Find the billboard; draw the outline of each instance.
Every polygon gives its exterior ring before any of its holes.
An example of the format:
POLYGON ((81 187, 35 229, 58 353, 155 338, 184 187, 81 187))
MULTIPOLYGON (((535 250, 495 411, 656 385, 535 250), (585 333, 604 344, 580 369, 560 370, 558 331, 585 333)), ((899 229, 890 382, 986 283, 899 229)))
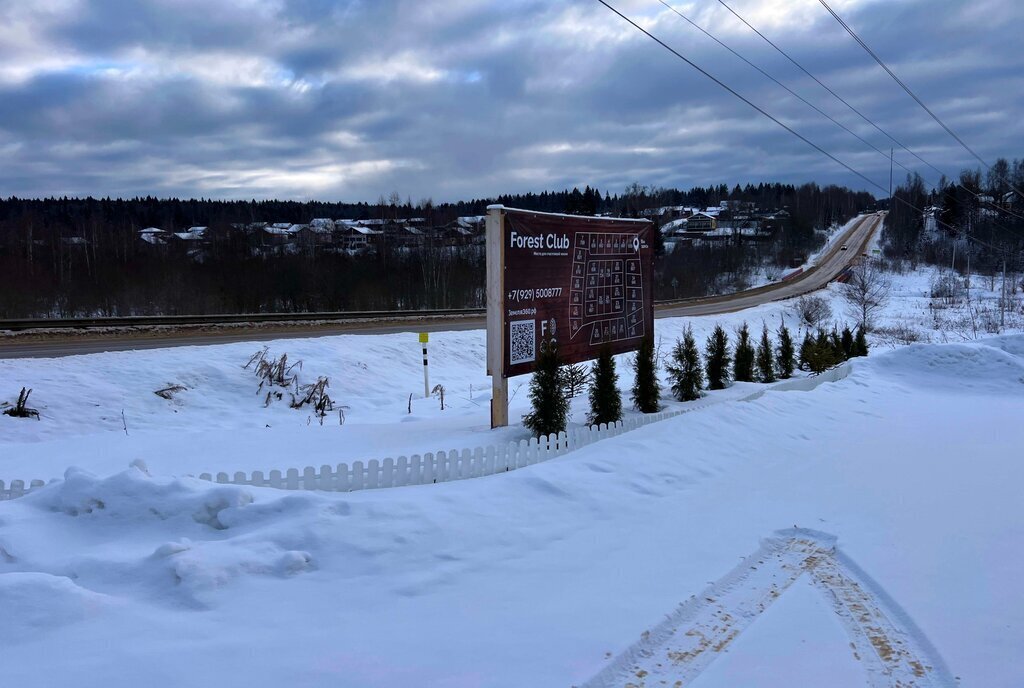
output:
POLYGON ((500 370, 496 370, 499 357, 492 351, 491 374, 506 378, 533 372, 541 342, 551 338, 557 339, 561 359, 568 364, 596 358, 602 347, 609 346, 614 354, 637 349, 643 336, 653 335, 653 226, 649 221, 551 214, 500 208, 500 217, 489 226, 488 249, 489 301, 488 348, 500 344, 500 370), (490 299, 500 294, 496 304, 490 299), (500 290, 494 282, 500 278, 500 290))

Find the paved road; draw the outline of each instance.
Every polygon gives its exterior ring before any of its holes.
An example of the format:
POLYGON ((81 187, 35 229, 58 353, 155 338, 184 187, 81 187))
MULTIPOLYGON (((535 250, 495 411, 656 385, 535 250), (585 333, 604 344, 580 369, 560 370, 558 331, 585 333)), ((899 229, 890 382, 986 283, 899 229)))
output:
MULTIPOLYGON (((0 338, 0 358, 55 357, 99 352, 232 343, 237 342, 352 334, 374 334, 481 329, 485 327, 484 317, 472 317, 378 323, 369 322, 306 324, 292 326, 272 325, 253 327, 208 328, 204 327, 173 331, 154 329, 130 333, 91 334, 64 334, 45 337, 12 337, 5 341, 0 338)), ((656 317, 698 316, 732 312, 777 300, 789 298, 822 288, 837 277, 841 271, 864 251, 874 232, 879 228, 883 213, 866 215, 833 244, 829 252, 820 258, 818 266, 790 280, 730 295, 697 300, 678 305, 662 305, 657 308, 656 317), (848 251, 839 250, 842 244, 848 245, 848 251)))

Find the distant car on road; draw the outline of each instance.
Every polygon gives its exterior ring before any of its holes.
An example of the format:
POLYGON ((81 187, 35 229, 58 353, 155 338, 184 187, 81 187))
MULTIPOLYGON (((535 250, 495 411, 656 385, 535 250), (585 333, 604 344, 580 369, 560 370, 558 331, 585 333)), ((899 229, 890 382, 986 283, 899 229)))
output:
POLYGON ((845 251, 848 250, 848 246, 845 244, 843 244, 840 248, 841 251, 845 251))

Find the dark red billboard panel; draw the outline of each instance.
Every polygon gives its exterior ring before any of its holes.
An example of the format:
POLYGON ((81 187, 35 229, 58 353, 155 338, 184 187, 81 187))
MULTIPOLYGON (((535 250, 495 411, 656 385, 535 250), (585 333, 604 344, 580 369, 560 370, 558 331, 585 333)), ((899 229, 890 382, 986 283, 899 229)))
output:
POLYGON ((656 229, 647 221, 545 214, 505 209, 502 225, 504 258, 502 320, 504 352, 503 375, 509 377, 533 372, 541 341, 555 337, 563 362, 572 363, 594 359, 605 344, 616 354, 636 349, 644 335, 653 335, 653 254, 651 234, 656 229))

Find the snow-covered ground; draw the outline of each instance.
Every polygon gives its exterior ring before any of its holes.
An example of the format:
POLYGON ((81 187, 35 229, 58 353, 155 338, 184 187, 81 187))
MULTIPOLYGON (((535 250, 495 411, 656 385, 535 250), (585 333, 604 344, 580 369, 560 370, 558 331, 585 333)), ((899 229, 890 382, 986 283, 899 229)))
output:
MULTIPOLYGON (((330 375, 332 396, 347 407, 344 426, 334 416, 322 426, 279 402, 265 409, 252 372, 241 369, 258 345, 231 345, 0 362, 0 400, 30 385, 41 421, 0 418, 0 478, 66 478, 21 499, 0 502, 0 657, 5 684, 24 686, 195 685, 210 682, 251 686, 491 686, 654 685, 674 674, 698 686, 893 685, 893 676, 912 685, 1016 686, 1024 683, 1024 606, 1018 585, 1024 576, 1021 447, 1024 441, 1024 335, 890 348, 878 340, 870 358, 852 361, 848 377, 798 392, 741 384, 697 402, 706 408, 507 474, 443 484, 339 494, 209 485, 184 473, 299 467, 492 443, 525 436, 521 428, 489 430, 482 332, 431 334, 431 381, 447 387, 445 412, 435 399, 415 399, 408 415, 408 393, 422 392, 422 368, 414 335, 349 336, 270 343, 271 352, 303 360, 302 379, 330 375), (784 558, 751 578, 734 573, 744 556, 775 557, 778 530, 824 548, 813 560, 784 558), (722 614, 747 616, 697 656, 677 643, 722 614), (666 654, 677 666, 636 665, 637 651, 666 654), (859 604, 886 622, 857 624, 850 607, 859 604), (189 387, 169 402, 152 393, 174 382, 189 387), (678 635, 653 633, 674 618, 678 635)), ((920 311, 930 274, 894 276, 894 294, 879 324, 909 323, 938 343, 943 340, 920 311)), ((782 317, 796 330, 792 304, 778 303, 732 315, 688 320, 701 338, 717 323, 775 329, 782 317)), ((665 355, 686 320, 657 321, 665 355)), ((525 384, 513 399, 513 418, 527 409, 525 384)), ((632 383, 626 360, 619 359, 622 388, 632 383)), ((837 290, 829 289, 835 315, 843 319, 837 290)), ((573 421, 583 422, 584 405, 576 404, 573 421)))

